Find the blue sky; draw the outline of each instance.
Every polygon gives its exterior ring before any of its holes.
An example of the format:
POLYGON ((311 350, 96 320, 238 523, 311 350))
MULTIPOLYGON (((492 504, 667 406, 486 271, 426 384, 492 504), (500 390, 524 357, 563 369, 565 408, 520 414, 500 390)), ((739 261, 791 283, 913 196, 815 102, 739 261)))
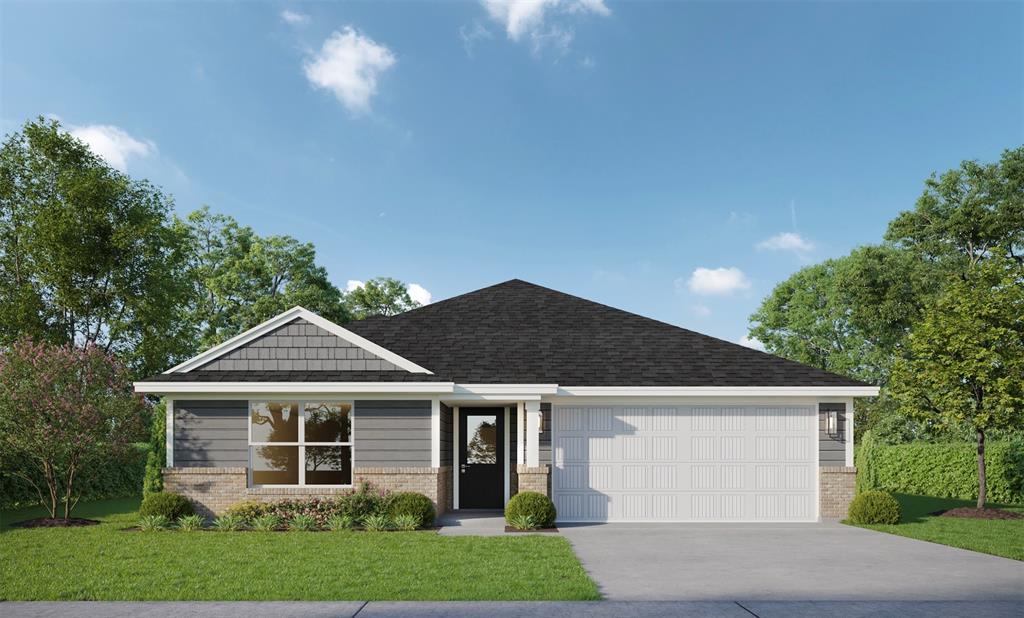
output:
POLYGON ((539 3, 489 1, 456 3, 0 3, 0 122, 6 134, 37 114, 57 116, 117 166, 157 183, 174 196, 181 215, 205 204, 265 233, 288 234, 313 243, 337 285, 385 274, 418 283, 436 300, 517 277, 735 341, 746 333, 747 318, 773 286, 800 267, 879 240, 889 219, 913 204, 930 172, 956 167, 962 159, 995 160, 1003 149, 1024 143, 1024 6, 1020 3, 749 3, 729 2, 627 3, 610 0, 551 0, 539 3))

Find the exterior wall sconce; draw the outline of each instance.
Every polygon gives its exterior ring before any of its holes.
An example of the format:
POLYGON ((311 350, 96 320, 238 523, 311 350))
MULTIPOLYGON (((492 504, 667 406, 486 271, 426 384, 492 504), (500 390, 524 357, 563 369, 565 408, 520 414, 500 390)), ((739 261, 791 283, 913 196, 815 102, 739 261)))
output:
POLYGON ((544 415, 543 411, 542 411, 538 413, 538 433, 543 433, 543 423, 544 415))
POLYGON ((839 420, 838 411, 833 410, 825 412, 825 432, 830 438, 837 439, 841 439, 843 433, 839 425, 839 420))

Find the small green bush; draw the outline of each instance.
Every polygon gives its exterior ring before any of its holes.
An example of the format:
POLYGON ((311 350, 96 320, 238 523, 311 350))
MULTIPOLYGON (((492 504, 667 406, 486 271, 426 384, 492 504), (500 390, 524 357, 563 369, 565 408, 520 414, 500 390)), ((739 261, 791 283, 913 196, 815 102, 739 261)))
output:
POLYGON ((533 516, 524 514, 517 514, 508 519, 509 525, 518 530, 533 530, 538 527, 533 516))
POLYGON ((298 531, 312 531, 317 529, 317 521, 315 517, 307 514, 298 514, 289 520, 288 525, 289 530, 298 531))
POLYGON ((239 516, 226 514, 214 519, 212 523, 212 528, 215 530, 224 532, 241 530, 245 524, 245 520, 239 516))
POLYGON ((153 417, 150 431, 149 452, 146 458, 142 489, 143 497, 163 491, 162 469, 166 464, 166 400, 161 400, 152 410, 153 417))
POLYGON ((391 518, 395 529, 403 531, 413 531, 418 529, 421 524, 419 518, 414 515, 406 513, 404 513, 391 518))
POLYGON ((169 521, 175 521, 184 516, 194 514, 194 507, 188 499, 179 494, 167 492, 157 492, 144 497, 139 510, 140 516, 157 515, 162 515, 169 521))
POLYGON ((170 525, 170 521, 166 516, 158 514, 152 515, 144 515, 140 517, 138 526, 141 531, 159 531, 168 529, 170 525))
POLYGON ((867 491, 854 497, 849 507, 848 518, 851 523, 858 524, 887 524, 894 525, 900 523, 902 515, 901 504, 890 494, 883 491, 867 491))
POLYGON ((383 531, 388 530, 391 526, 391 522, 387 515, 381 514, 366 516, 362 522, 365 530, 370 531, 383 531))
MULTIPOLYGON (((866 441, 856 449, 855 463, 858 469, 858 492, 876 489, 905 494, 972 500, 978 496, 978 485, 976 445, 968 442, 938 443, 919 442, 890 445, 866 441)), ((1017 439, 986 443, 986 472, 988 500, 994 503, 1011 504, 1024 504, 1024 445, 1017 439)))
POLYGON ((436 514, 433 504, 429 498, 423 494, 412 492, 399 492, 387 496, 387 514, 397 522, 397 518, 403 515, 409 515, 415 517, 421 526, 428 527, 433 524, 436 514))
POLYGON ((368 516, 387 514, 387 500, 384 494, 373 490, 369 484, 363 484, 357 491, 340 497, 334 503, 334 514, 348 515, 361 522, 368 516))
POLYGON ((251 521, 259 517, 268 513, 271 509, 271 505, 262 502, 250 500, 238 502, 230 506, 225 512, 225 514, 242 518, 248 521, 251 521))
POLYGON ((517 494, 510 500, 505 509, 505 517, 509 525, 514 525, 513 521, 524 515, 533 517, 536 527, 542 528, 553 527, 557 514, 554 504, 548 497, 537 492, 522 492, 517 494))
POLYGON ((177 523, 178 529, 182 531, 196 531, 201 530, 205 522, 204 518, 202 516, 195 514, 190 515, 186 515, 178 518, 177 523))
POLYGON ((271 514, 263 514, 248 520, 250 525, 253 530, 266 532, 276 530, 280 525, 281 521, 278 516, 271 514))
POLYGON ((327 520, 326 525, 329 530, 333 531, 352 530, 358 523, 351 515, 332 515, 327 520))

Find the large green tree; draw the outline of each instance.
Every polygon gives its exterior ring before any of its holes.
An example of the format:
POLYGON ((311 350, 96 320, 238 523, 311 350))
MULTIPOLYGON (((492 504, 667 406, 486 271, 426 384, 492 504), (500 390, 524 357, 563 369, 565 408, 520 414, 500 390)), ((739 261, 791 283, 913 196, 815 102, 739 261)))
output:
POLYGON ((1016 261, 996 254, 967 273, 964 278, 951 283, 909 335, 909 357, 897 360, 890 389, 907 412, 927 422, 943 425, 967 424, 976 434, 979 484, 977 507, 982 508, 986 502, 985 441, 987 434, 994 430, 1018 430, 1024 428, 1024 280, 1024 268, 1016 261))
POLYGON ((392 316, 420 306, 417 302, 412 300, 405 284, 397 279, 385 277, 379 277, 368 281, 346 294, 346 303, 353 316, 357 319, 362 319, 373 316, 392 316))
POLYGON ((192 321, 199 333, 200 347, 205 348, 217 344, 294 306, 300 305, 332 321, 345 322, 348 318, 340 290, 330 282, 327 271, 316 263, 316 252, 312 243, 303 243, 290 236, 258 236, 251 227, 241 225, 230 216, 212 213, 207 207, 189 214, 188 224, 193 245, 193 265, 196 275, 196 301, 192 309, 192 321))
POLYGON ((79 140, 62 130, 58 121, 41 119, 25 123, 21 131, 8 135, 0 149, 0 299, 0 345, 7 345, 23 336, 82 346, 94 345, 123 359, 137 376, 160 371, 192 351, 194 344, 184 310, 192 291, 187 230, 171 217, 172 200, 146 181, 137 181, 112 168, 79 140))

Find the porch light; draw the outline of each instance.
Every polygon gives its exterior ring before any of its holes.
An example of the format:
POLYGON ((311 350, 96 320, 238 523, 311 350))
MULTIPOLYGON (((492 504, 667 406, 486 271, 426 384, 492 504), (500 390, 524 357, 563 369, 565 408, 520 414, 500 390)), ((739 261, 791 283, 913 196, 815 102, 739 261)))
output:
POLYGON ((835 438, 839 436, 839 428, 838 411, 832 410, 826 412, 825 422, 826 420, 826 434, 830 437, 835 438))
POLYGON ((543 412, 541 411, 542 412, 538 412, 538 433, 543 433, 543 412))

